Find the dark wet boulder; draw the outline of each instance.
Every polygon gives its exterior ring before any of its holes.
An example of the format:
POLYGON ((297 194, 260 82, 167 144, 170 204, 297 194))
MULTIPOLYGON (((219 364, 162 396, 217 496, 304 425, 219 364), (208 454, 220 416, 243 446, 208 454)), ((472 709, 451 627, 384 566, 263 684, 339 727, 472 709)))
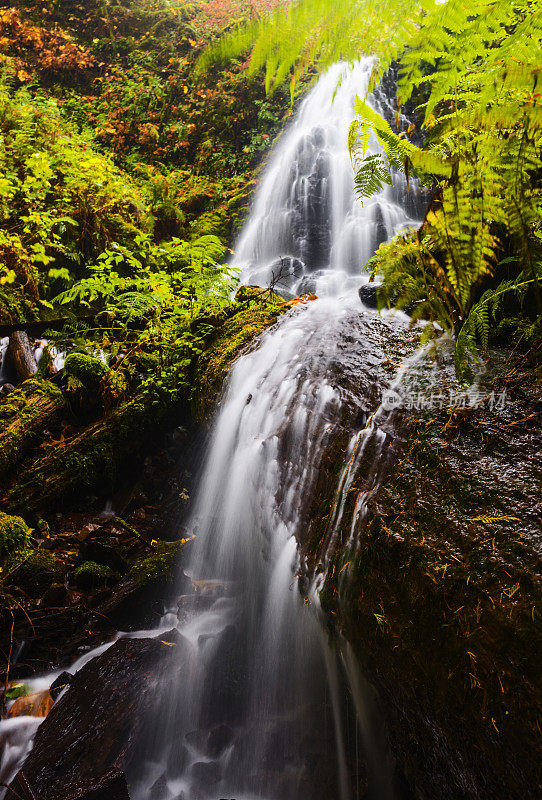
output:
MULTIPOLYGON (((98 776, 82 782, 67 793, 58 794, 57 800, 130 800, 126 777, 122 771, 115 768, 111 768, 98 776)), ((5 800, 36 800, 37 796, 21 770, 12 783, 12 789, 5 800)))
MULTIPOLYGON (((147 715, 154 706, 166 676, 184 665, 188 658, 188 648, 185 641, 175 630, 154 639, 122 639, 87 664, 73 676, 69 690, 57 700, 48 716, 37 732, 33 749, 23 764, 22 771, 30 787, 41 800, 57 800, 74 797, 87 800, 87 795, 76 793, 84 786, 114 767, 123 771, 130 765, 138 745, 144 735, 147 715)), ((104 794, 88 795, 88 799, 105 800, 110 795, 104 794)))
MULTIPOLYGON (((126 778, 123 771, 113 768, 96 777, 83 781, 67 793, 58 794, 57 800, 130 800, 126 778)), ((26 779, 22 770, 13 781, 12 790, 5 800, 36 800, 36 794, 26 779)))
POLYGON ((378 284, 371 283, 369 284, 363 285, 359 288, 358 292, 361 303, 368 308, 377 309, 378 305, 377 293, 380 285, 378 284))
POLYGON ((0 388, 0 398, 5 397, 6 397, 10 394, 15 391, 15 387, 10 383, 4 383, 0 388))
POLYGON ((204 762, 203 760, 192 765, 191 774, 195 781, 204 788, 210 787, 217 783, 220 779, 220 768, 218 763, 213 761, 204 762))
POLYGON ((125 560, 120 554, 117 549, 109 544, 97 541, 85 541, 80 548, 79 556, 82 563, 88 561, 108 567, 114 571, 123 574, 128 571, 128 566, 125 560))
POLYGON ((61 693, 70 683, 73 677, 71 674, 66 671, 64 671, 55 679, 49 688, 49 692, 54 701, 59 697, 61 693))
POLYGON ((115 768, 107 771, 101 775, 86 782, 69 795, 62 796, 61 800, 130 800, 126 777, 122 771, 115 768))

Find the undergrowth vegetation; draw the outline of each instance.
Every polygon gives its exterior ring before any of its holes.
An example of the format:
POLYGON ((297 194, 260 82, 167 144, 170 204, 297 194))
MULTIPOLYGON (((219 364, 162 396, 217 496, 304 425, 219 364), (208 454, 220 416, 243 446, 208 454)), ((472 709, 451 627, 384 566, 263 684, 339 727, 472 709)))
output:
MULTIPOLYGON (((131 0, 101 3, 86 0, 0 2, 0 325, 50 320, 51 329, 45 332, 50 347, 40 365, 40 375, 47 378, 54 351, 73 351, 100 358, 109 368, 102 391, 105 408, 118 403, 145 380, 174 393, 184 365, 199 352, 203 335, 230 304, 236 278, 226 265, 228 244, 252 190, 254 171, 289 111, 287 91, 268 99, 260 76, 247 75, 242 57, 197 78, 194 69, 196 58, 214 35, 224 30, 224 19, 241 21, 251 9, 236 2, 186 4, 180 0, 131 0)), ((261 2, 261 10, 274 3, 261 2)))

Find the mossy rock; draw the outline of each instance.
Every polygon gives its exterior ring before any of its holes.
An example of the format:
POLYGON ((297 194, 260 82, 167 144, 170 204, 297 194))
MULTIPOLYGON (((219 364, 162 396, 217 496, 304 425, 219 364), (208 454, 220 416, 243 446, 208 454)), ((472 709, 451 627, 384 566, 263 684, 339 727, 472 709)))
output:
POLYGON ((128 578, 136 583, 140 586, 146 586, 158 582, 172 582, 176 580, 180 563, 181 553, 186 542, 186 540, 171 542, 159 542, 155 553, 150 556, 141 559, 135 562, 130 571, 128 578))
POLYGON ((248 301, 263 302, 268 302, 276 299, 281 300, 269 289, 263 288, 259 286, 251 285, 241 285, 237 291, 235 297, 235 301, 238 303, 244 303, 248 301))
POLYGON ((199 359, 196 370, 192 400, 194 414, 197 420, 201 422, 208 418, 214 410, 228 370, 239 355, 247 351, 264 331, 274 325, 286 306, 273 301, 260 287, 241 287, 237 294, 240 310, 220 327, 199 359))
POLYGON ((96 388, 106 377, 109 371, 108 365, 100 359, 86 353, 76 352, 72 352, 66 358, 64 366, 64 375, 79 381, 87 388, 96 388))
POLYGON ((31 532, 23 519, 18 516, 12 516, 0 511, 0 561, 4 561, 12 556, 18 551, 24 550, 29 545, 31 532))
POLYGON ((32 597, 40 597, 51 585, 54 581, 60 579, 60 570, 61 564, 56 559, 53 554, 46 550, 33 550, 25 549, 20 551, 9 560, 9 567, 13 568, 19 561, 20 565, 13 572, 8 581, 9 585, 16 586, 32 597))
POLYGON ((90 561, 86 561, 77 568, 73 575, 75 585, 79 588, 85 591, 90 591, 114 585, 120 579, 120 575, 107 566, 90 561))

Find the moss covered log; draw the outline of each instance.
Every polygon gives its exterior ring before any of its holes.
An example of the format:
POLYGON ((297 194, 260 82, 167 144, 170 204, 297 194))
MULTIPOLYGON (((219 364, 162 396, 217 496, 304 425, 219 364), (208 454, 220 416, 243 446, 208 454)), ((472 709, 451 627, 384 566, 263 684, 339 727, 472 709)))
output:
POLYGON ((130 459, 139 455, 160 429, 174 405, 150 390, 124 404, 74 436, 48 448, 46 453, 21 471, 3 497, 6 509, 24 509, 33 511, 53 505, 62 497, 73 496, 75 492, 96 487, 112 487, 118 478, 120 468, 130 459))
MULTIPOLYGON (((4 489, 3 502, 7 510, 32 511, 49 508, 61 499, 72 497, 79 491, 108 490, 115 486, 125 465, 147 452, 156 436, 170 421, 199 422, 207 419, 214 410, 228 369, 239 354, 252 345, 259 335, 276 321, 284 307, 260 290, 250 292, 243 289, 230 317, 214 320, 215 329, 195 366, 195 381, 192 385, 192 416, 187 407, 187 376, 192 368, 191 362, 177 374, 169 388, 148 386, 132 399, 123 403, 74 435, 35 453, 28 458, 19 472, 14 474, 14 468, 37 441, 44 428, 59 419, 65 404, 60 390, 46 382, 29 382, 24 389, 10 395, 9 402, 0 406, 0 414, 13 421, 0 436, 0 475, 2 466, 14 476, 10 485, 4 489)), ((88 390, 100 391, 109 374, 108 367, 99 360, 85 354, 75 353, 66 359, 68 378, 84 382, 88 390)))
POLYGON ((0 481, 5 481, 6 477, 13 472, 31 448, 43 438, 44 432, 48 427, 58 422, 65 406, 65 402, 61 392, 57 387, 46 381, 32 380, 26 382, 21 388, 11 393, 5 402, 0 405, 0 481))
POLYGON ((214 410, 225 381, 229 368, 240 354, 250 348, 261 334, 275 323, 286 307, 277 297, 258 287, 242 287, 237 296, 241 310, 225 322, 212 337, 196 365, 192 397, 192 409, 196 421, 201 422, 207 420, 214 410))

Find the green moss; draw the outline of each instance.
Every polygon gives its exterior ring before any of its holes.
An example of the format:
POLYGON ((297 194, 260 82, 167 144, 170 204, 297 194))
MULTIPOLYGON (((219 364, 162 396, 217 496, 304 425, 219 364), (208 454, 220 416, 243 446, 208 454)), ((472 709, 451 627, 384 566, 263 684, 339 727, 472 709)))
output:
POLYGON ((34 550, 30 555, 27 562, 29 568, 37 570, 45 570, 50 571, 55 569, 57 565, 57 561, 54 555, 49 550, 34 550))
POLYGON ((197 364, 192 401, 196 419, 203 422, 214 409, 219 396, 228 370, 237 357, 251 346, 260 334, 275 323, 285 307, 267 299, 260 289, 256 291, 255 287, 242 287, 237 296, 241 310, 223 324, 218 330, 197 364))
POLYGON ((137 456, 155 433, 173 405, 171 397, 164 399, 151 388, 132 400, 123 404, 106 416, 66 442, 48 449, 47 454, 40 458, 19 475, 5 497, 7 507, 16 510, 23 508, 46 508, 59 497, 69 495, 78 490, 106 484, 111 485, 117 479, 119 468, 130 457, 137 456))
POLYGON ((0 560, 4 561, 18 551, 22 550, 28 546, 30 539, 30 530, 22 518, 18 516, 13 516, 0 512, 0 560))
POLYGON ((80 565, 74 572, 74 580, 76 585, 80 588, 87 590, 91 590, 113 585, 119 580, 120 575, 107 566, 99 564, 91 561, 87 561, 80 565))
POLYGON ((25 382, 24 387, 16 390, 9 395, 9 402, 0 404, 0 418, 3 422, 0 426, 0 474, 12 474, 14 468, 22 459, 31 447, 38 443, 46 427, 54 423, 59 417, 64 405, 64 401, 61 391, 55 386, 47 381, 34 379, 25 382))
POLYGON ((0 419, 8 419, 16 415, 19 409, 18 405, 11 403, 3 403, 0 407, 0 419))
POLYGON ((170 582, 176 579, 181 551, 186 542, 183 540, 173 542, 162 542, 158 543, 156 552, 150 556, 136 561, 130 570, 129 577, 141 586, 145 586, 158 581, 165 581, 170 582))
POLYGON ((72 352, 66 358, 64 366, 64 374, 68 377, 74 378, 80 381, 85 387, 94 388, 98 386, 107 375, 109 371, 108 366, 100 359, 86 353, 76 352, 72 352))

